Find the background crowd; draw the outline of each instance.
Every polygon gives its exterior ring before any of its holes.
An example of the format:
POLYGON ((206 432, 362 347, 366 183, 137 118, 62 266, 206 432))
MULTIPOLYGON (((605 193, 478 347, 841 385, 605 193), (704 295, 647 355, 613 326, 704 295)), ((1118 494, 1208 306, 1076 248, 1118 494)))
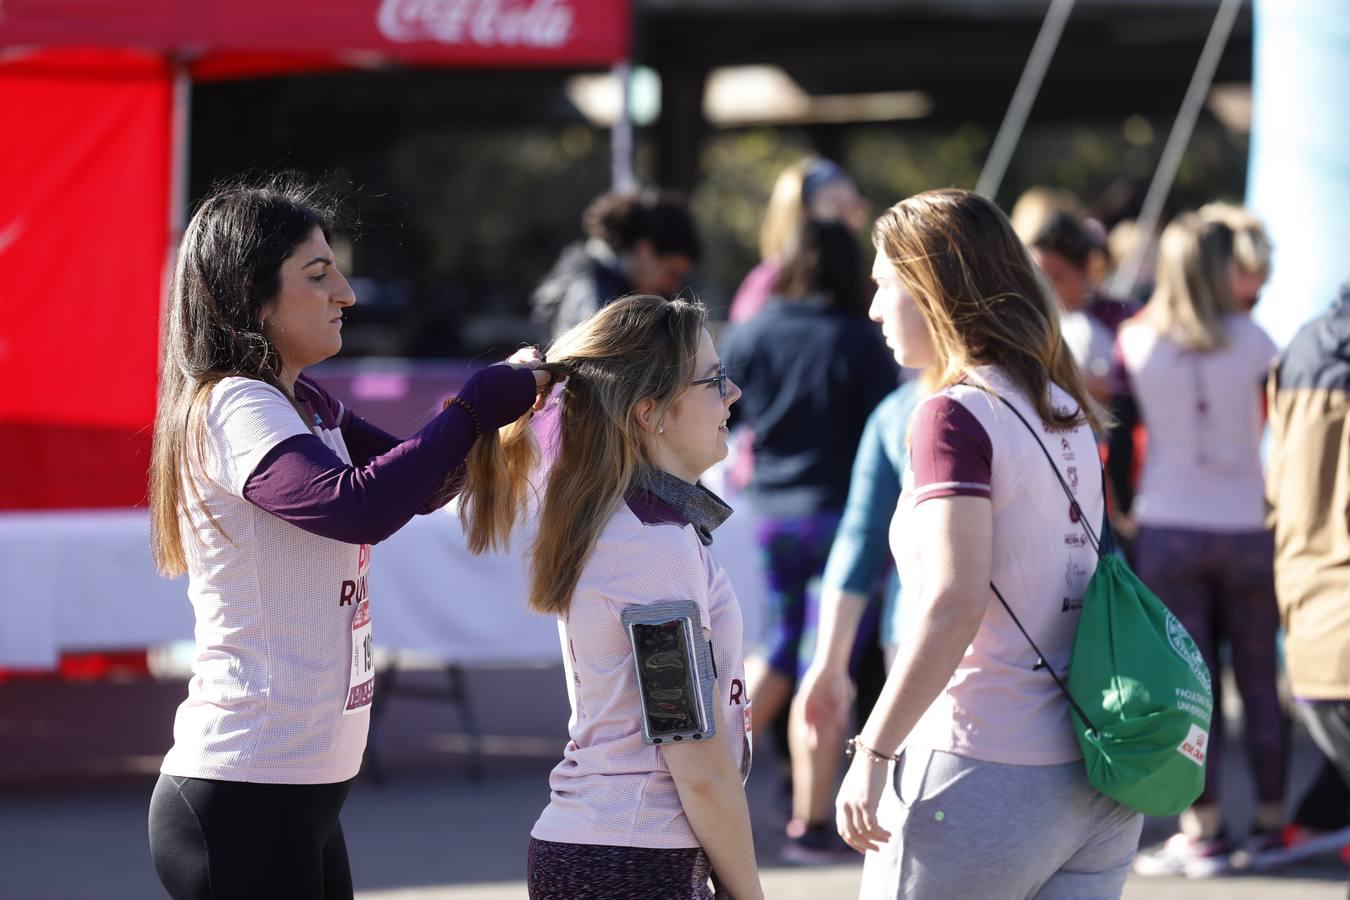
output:
MULTIPOLYGON (((1195 637, 1221 696, 1224 683, 1236 687, 1243 706, 1242 732, 1259 806, 1245 835, 1226 827, 1217 783, 1225 741, 1222 721, 1213 730, 1206 792, 1181 819, 1178 835, 1139 855, 1139 873, 1207 877, 1239 868, 1276 866, 1316 838, 1322 848, 1350 839, 1350 815, 1335 765, 1328 761, 1318 782, 1285 817, 1291 705, 1282 690, 1281 621, 1276 598, 1276 539, 1267 522, 1270 508, 1260 449, 1277 346, 1250 317, 1277 257, 1278 240, 1242 207, 1217 201, 1177 214, 1155 235, 1140 234, 1129 219, 1109 231, 1069 191, 1035 186, 1013 204, 1009 216, 1059 303, 1062 333, 1093 395, 1113 412, 1114 424, 1097 435, 1111 502, 1110 518, 1139 574, 1195 637), (1125 298, 1109 295, 1105 285, 1135 242, 1146 242, 1144 275, 1125 298)), ((876 650, 903 640, 897 621, 903 594, 885 541, 904 465, 908 417, 924 393, 923 372, 896 369, 866 317, 866 203, 845 171, 833 161, 809 156, 781 171, 762 220, 761 259, 736 290, 720 342, 724 364, 745 395, 732 410, 737 449, 720 477, 744 491, 758 518, 758 541, 771 598, 768 624, 746 667, 758 735, 774 737, 789 762, 781 774, 787 861, 806 864, 836 861, 851 851, 834 834, 832 802, 846 723, 834 712, 857 681, 857 713, 865 718, 883 670, 876 650)), ((534 297, 540 322, 564 295, 593 301, 620 286, 676 295, 700 251, 693 220, 672 197, 602 196, 586 214, 588 270, 572 264, 565 288, 559 276, 580 251, 570 248, 534 297), (600 231, 597 216, 627 208, 623 225, 600 231)), ((1279 559, 1286 570, 1305 566, 1311 527, 1286 514, 1279 559)), ((1091 463, 1078 470, 1084 480, 1098 478, 1091 463)), ((1289 595, 1285 611, 1302 605, 1302 597, 1289 595)))
MULTIPOLYGON (((445 473, 484 432, 472 372, 526 344, 542 346, 630 293, 702 301, 718 368, 699 373, 710 421, 729 409, 731 455, 702 475, 753 527, 768 603, 745 636, 746 728, 759 743, 749 809, 757 843, 794 865, 856 863, 834 823, 845 741, 865 723, 908 632, 902 615, 916 600, 895 564, 892 517, 902 497, 915 410, 934 392, 933 371, 899 368, 868 316, 878 212, 921 191, 984 181, 1011 83, 1051 18, 1036 4, 854 4, 637 1, 630 48, 556 69, 415 69, 415 63, 334 43, 335 58, 300 64, 166 47, 136 18, 123 74, 90 53, 44 59, 46 39, 0 31, 9 119, 45 138, 15 143, 0 211, 0 293, 16 259, 41 274, 14 293, 76 299, 15 309, 14 323, 49 308, 58 343, 0 334, 0 358, 22 373, 52 348, 116 347, 101 402, 78 367, 56 366, 0 418, 18 472, 78 469, 68 458, 115 462, 120 478, 12 478, 4 485, 16 535, 52 509, 53 554, 94 534, 104 505, 138 522, 154 408, 171 419, 192 407, 181 386, 154 400, 149 326, 99 338, 148 315, 187 217, 227 174, 289 169, 334 183, 340 212, 311 256, 324 259, 345 358, 298 379, 294 370, 335 352, 286 342, 295 329, 333 323, 269 316, 256 290, 227 323, 249 365, 265 342, 300 361, 270 373, 290 405, 260 391, 294 446, 248 472, 227 472, 229 514, 295 526, 352 546, 381 540, 461 486, 445 473), (74 151, 101 143, 37 127, 64 104, 44 100, 47 81, 177 84, 146 100, 158 117, 103 103, 108 117, 50 117, 141 138, 172 123, 173 149, 91 164, 74 151), (88 265, 33 265, 68 247, 78 217, 48 198, 38 162, 60 173, 72 195, 152 209, 153 241, 96 239, 88 265), (775 71, 802 95, 798 104, 727 114, 718 103, 775 71), (630 133, 584 101, 585 82, 620 74, 634 118, 630 133), (380 470, 408 473, 428 458, 407 497, 370 499, 380 470), (110 255, 139 261, 138 280, 94 278, 110 255), (406 445, 398 439, 428 420, 452 384, 464 399, 406 445), (142 303, 135 315, 102 300, 110 282, 142 303), (73 397, 95 427, 73 428, 55 399, 73 397), (29 433, 87 456, 49 458, 29 433), (342 404, 391 415, 376 428, 342 404), (98 407, 140 403, 129 422, 98 407)), ((1312 855, 1350 860, 1350 622, 1343 403, 1350 394, 1346 291, 1298 290, 1342 259, 1325 207, 1340 194, 1321 161, 1339 158, 1315 109, 1345 42, 1306 3, 1153 4, 1080 2, 1001 184, 985 193, 1005 211, 1058 310, 1056 326, 1102 415, 1095 436, 1101 471, 1079 451, 1074 487, 1102 482, 1122 551, 1195 639, 1218 700, 1204 794, 1177 820, 1148 822, 1131 885, 1153 876, 1206 877, 1264 872, 1312 855), (1212 42, 1218 50, 1193 132, 1173 121, 1185 77, 1212 42), (1168 126, 1184 146, 1155 226, 1144 191, 1171 148, 1168 126), (1294 19, 1314 39, 1300 55, 1282 44, 1294 19), (1239 5, 1234 32, 1217 40, 1219 19, 1239 5)), ((43 547, 9 568, 13 599, 47 586, 49 569, 86 570, 99 587, 52 587, 8 637, 11 652, 57 619, 88 618, 93 640, 52 639, 0 674, 0 732, 20 735, 6 778, 158 770, 182 686, 183 647, 155 649, 56 603, 54 594, 102 596, 104 566, 54 564, 43 547), (116 699, 62 740, 80 689, 111 670, 99 690, 162 691, 160 706, 116 699)), ((560 741, 538 710, 552 695, 493 672, 478 692, 492 704, 527 699, 551 764, 560 741)), ((256 775, 202 765, 191 735, 175 735, 170 778, 256 775)), ((157 793, 163 847, 195 828, 167 786, 157 793)), ((450 677, 463 727, 476 765, 483 743, 454 660, 450 677)), ((364 589, 368 551, 344 554, 343 597, 364 589)), ((445 672, 399 672, 396 663, 378 673, 388 690, 445 672)), ((40 795, 7 820, 23 835, 48 797, 40 795)), ((162 475, 151 501, 160 531, 172 526, 162 475)), ((324 815, 325 855, 342 842, 334 805, 324 815)), ((304 574, 264 553, 261 564, 282 583, 304 574)), ((184 728, 211 732, 211 712, 199 703, 184 728)), ((380 776, 374 725, 362 774, 380 776)), ((355 774, 359 747, 346 740, 340 775, 355 774)), ((303 760, 284 758, 285 777, 310 778, 303 760)), ((182 548, 159 561, 167 573, 183 570, 182 548)), ((497 730, 516 735, 510 714, 494 708, 497 730)), ((166 357, 195 378, 200 359, 166 357)), ((436 590, 399 590, 415 607, 436 590)), ((391 703, 395 734, 408 707, 391 703)), ((228 395, 230 409, 259 400, 228 395)))

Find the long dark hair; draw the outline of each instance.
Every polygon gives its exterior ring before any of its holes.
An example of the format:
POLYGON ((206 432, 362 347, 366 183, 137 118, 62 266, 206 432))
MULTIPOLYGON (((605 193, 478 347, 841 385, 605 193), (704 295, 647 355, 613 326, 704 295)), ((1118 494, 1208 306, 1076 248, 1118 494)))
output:
POLYGON ((810 220, 803 223, 793 249, 783 256, 781 268, 774 285, 776 293, 787 300, 799 300, 815 295, 823 295, 834 309, 850 314, 865 315, 867 306, 863 255, 855 234, 842 224, 810 220))
POLYGON ((315 189, 292 178, 278 178, 263 186, 236 185, 219 188, 199 204, 186 229, 178 255, 167 311, 149 481, 153 554, 160 572, 171 577, 187 570, 178 521, 188 508, 183 488, 191 464, 189 448, 201 464, 203 413, 212 386, 225 377, 238 376, 260 380, 291 396, 280 380, 281 357, 262 331, 262 310, 279 294, 282 262, 318 228, 328 239, 331 235, 331 215, 315 189))

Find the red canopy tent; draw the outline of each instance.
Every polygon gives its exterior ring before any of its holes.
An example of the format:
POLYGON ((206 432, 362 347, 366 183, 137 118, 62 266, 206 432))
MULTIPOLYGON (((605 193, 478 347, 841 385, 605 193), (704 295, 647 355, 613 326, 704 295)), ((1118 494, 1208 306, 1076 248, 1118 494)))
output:
POLYGON ((606 68, 628 57, 631 31, 626 0, 5 0, 0 5, 0 386, 0 510, 135 506, 143 503, 154 402, 160 311, 168 254, 182 223, 188 104, 190 82, 391 65, 606 68))

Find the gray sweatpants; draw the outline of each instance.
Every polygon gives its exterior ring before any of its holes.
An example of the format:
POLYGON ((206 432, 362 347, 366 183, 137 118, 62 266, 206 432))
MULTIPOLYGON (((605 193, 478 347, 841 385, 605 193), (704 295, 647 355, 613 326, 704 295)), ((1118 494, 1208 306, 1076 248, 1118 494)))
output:
POLYGON ((1025 900, 1113 900, 1119 898, 1139 843, 1143 816, 1101 795, 1088 784, 1082 762, 1048 766, 1008 765, 979 761, 939 751, 910 750, 892 767, 891 784, 879 807, 879 822, 893 837, 882 851, 867 853, 860 896, 864 900, 915 898, 922 900, 1025 900))

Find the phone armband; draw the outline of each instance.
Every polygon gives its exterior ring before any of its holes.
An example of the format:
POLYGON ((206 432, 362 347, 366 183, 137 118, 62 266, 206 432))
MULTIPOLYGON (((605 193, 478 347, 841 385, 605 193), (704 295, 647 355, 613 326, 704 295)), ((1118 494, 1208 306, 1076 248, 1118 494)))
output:
POLYGON ((698 605, 692 601, 684 600, 652 605, 626 607, 621 614, 621 621, 632 647, 640 698, 643 743, 662 744, 707 740, 715 735, 713 695, 716 676, 709 642, 704 639, 698 605))

